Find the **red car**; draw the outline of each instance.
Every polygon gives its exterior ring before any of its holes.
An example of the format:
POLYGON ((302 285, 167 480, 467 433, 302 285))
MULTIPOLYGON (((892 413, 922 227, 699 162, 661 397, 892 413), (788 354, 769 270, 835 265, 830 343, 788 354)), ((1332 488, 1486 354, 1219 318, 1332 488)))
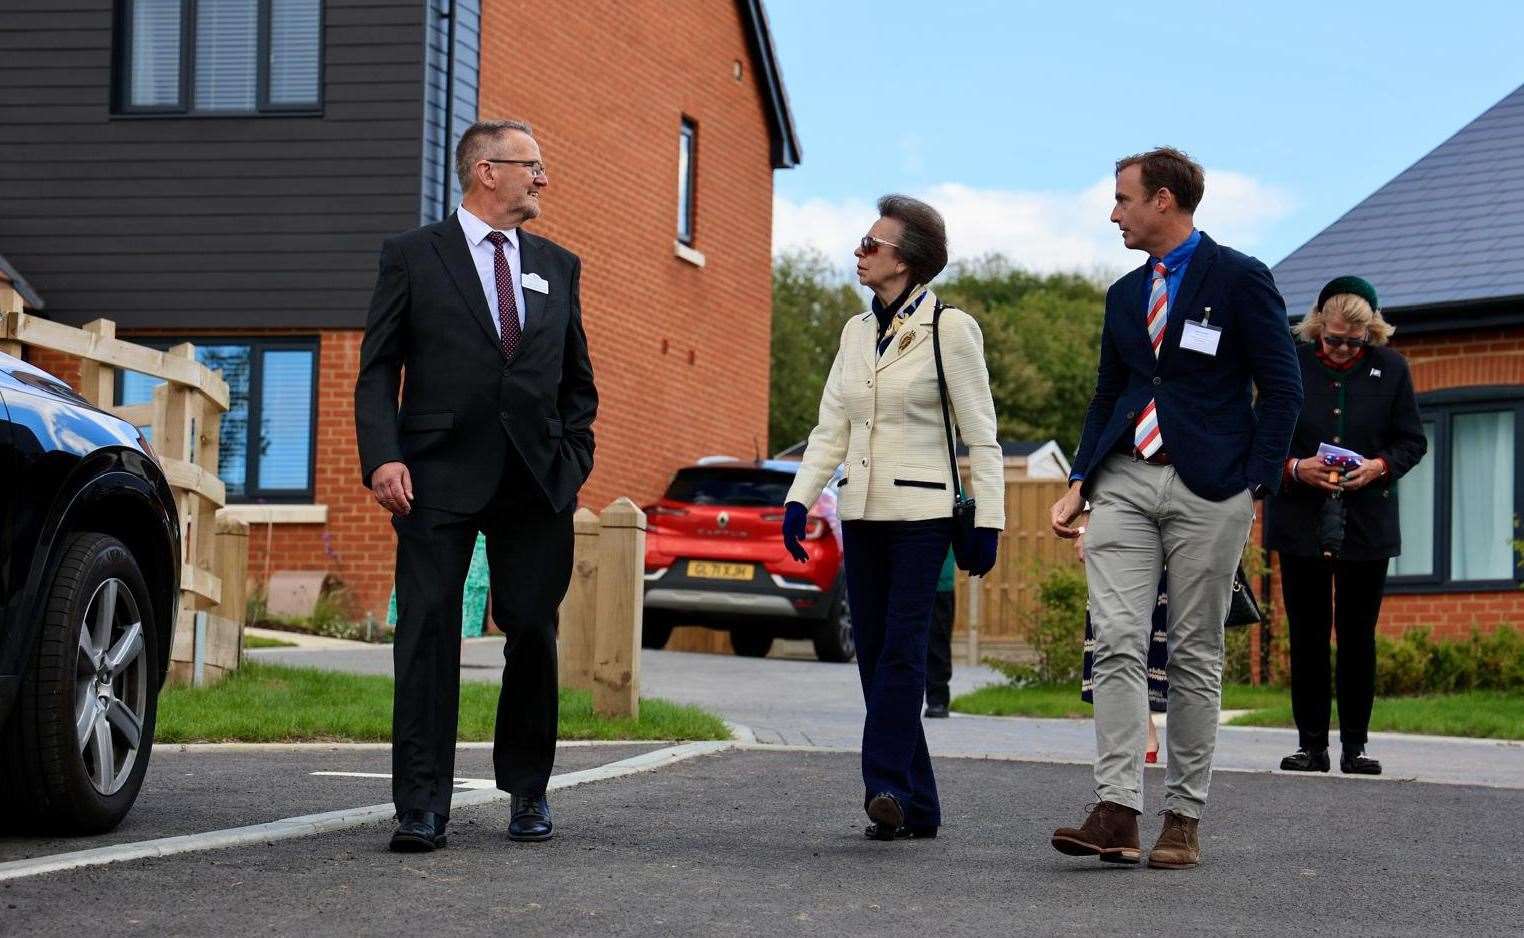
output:
POLYGON ((831 480, 809 516, 805 546, 809 561, 801 565, 786 553, 781 534, 785 498, 800 463, 788 461, 711 458, 678 470, 661 500, 645 508, 647 519, 643 644, 648 648, 663 648, 676 625, 697 625, 728 630, 737 655, 765 657, 776 638, 811 639, 821 661, 847 662, 855 655, 843 573, 840 531, 836 515, 836 479, 831 480))

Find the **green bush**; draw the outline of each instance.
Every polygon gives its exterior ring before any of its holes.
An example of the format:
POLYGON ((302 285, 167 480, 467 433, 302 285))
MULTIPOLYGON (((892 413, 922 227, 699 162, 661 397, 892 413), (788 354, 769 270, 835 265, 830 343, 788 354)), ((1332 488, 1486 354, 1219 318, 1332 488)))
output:
POLYGON ((1434 641, 1426 628, 1409 629, 1399 640, 1377 635, 1377 652, 1376 692, 1378 696, 1392 696, 1471 691, 1524 691, 1524 637, 1513 627, 1504 625, 1485 637, 1475 629, 1468 639, 1460 641, 1434 641))
POLYGON ((1028 620, 1026 636, 1037 658, 1034 677, 1043 682, 1060 682, 1077 681, 1082 673, 1087 587, 1083 571, 1070 567, 1055 567, 1044 572, 1039 583, 1037 607, 1028 620))

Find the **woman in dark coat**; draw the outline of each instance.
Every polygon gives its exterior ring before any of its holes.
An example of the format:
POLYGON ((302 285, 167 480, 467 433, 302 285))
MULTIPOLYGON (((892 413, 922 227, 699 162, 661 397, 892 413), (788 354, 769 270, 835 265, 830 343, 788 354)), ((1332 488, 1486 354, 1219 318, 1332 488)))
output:
POLYGON ((1374 694, 1375 632, 1390 558, 1401 553, 1396 482, 1425 456, 1427 446, 1406 359, 1385 345, 1394 330, 1380 315, 1376 290, 1362 278, 1346 276, 1331 281, 1320 294, 1317 306, 1297 327, 1305 401, 1291 445, 1284 485, 1266 504, 1266 547, 1279 552, 1284 603, 1289 623, 1293 710, 1299 733, 1299 750, 1281 761, 1282 770, 1329 771, 1329 629, 1336 631, 1338 653, 1335 673, 1342 751, 1340 766, 1344 773, 1381 774, 1380 763, 1364 754, 1374 694), (1362 455, 1360 466, 1344 473, 1314 458, 1322 442, 1362 455), (1343 543, 1336 538, 1338 501, 1343 503, 1343 543))

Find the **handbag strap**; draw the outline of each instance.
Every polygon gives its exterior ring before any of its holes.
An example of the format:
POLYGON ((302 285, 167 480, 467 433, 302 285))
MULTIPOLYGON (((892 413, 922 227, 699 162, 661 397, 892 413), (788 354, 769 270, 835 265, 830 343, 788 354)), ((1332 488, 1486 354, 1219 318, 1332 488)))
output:
POLYGON ((954 503, 962 496, 961 481, 957 465, 944 370, 940 348, 939 327, 939 318, 945 306, 939 299, 935 304, 932 325, 934 355, 945 434, 953 483, 954 503))

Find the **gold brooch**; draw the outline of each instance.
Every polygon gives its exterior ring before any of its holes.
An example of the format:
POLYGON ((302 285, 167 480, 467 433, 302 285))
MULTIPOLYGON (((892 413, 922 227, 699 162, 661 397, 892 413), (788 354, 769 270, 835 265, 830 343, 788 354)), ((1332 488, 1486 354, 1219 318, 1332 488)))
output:
POLYGON ((902 353, 908 348, 913 341, 915 336, 914 329, 903 335, 898 345, 898 351, 902 353))

